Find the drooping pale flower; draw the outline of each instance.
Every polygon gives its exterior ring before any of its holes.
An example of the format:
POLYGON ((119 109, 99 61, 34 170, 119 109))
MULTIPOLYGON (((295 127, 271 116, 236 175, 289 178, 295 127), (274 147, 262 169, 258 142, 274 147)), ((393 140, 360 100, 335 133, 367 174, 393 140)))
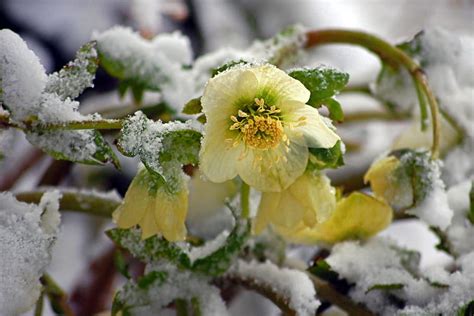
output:
POLYGON ((358 192, 354 192, 347 197, 338 201, 335 208, 327 220, 312 227, 301 225, 291 228, 276 227, 276 231, 286 239, 293 242, 305 244, 325 243, 331 244, 346 240, 357 239, 366 239, 376 234, 387 227, 391 223, 393 212, 389 205, 383 200, 358 192))
POLYGON ((392 211, 390 207, 385 201, 357 192, 353 193, 347 197, 337 200, 336 189, 330 185, 330 180, 322 174, 307 171, 300 177, 287 189, 281 192, 263 192, 257 215, 255 219, 253 229, 254 233, 259 234, 269 225, 278 233, 287 239, 298 243, 311 244, 320 242, 333 243, 348 239, 363 239, 372 236, 390 224, 392 217, 392 211))
POLYGON ((321 174, 314 174, 311 172, 306 172, 285 190, 281 192, 263 192, 254 225, 254 232, 259 234, 270 224, 274 227, 280 227, 284 229, 290 229, 294 227, 313 227, 319 222, 325 221, 331 214, 336 206, 336 189, 330 185, 330 180, 325 176, 321 174))
POLYGON ((184 181, 177 192, 170 192, 166 186, 156 180, 153 175, 149 173, 147 169, 143 168, 137 174, 130 185, 126 194, 123 202, 112 215, 119 228, 130 228, 137 225, 140 226, 142 233, 142 240, 158 234, 162 234, 169 241, 180 241, 185 239, 186 235, 185 221, 188 207, 188 191, 184 181))
POLYGON ((239 175, 243 181, 261 191, 268 192, 277 192, 288 188, 305 170, 309 154, 308 147, 330 148, 339 140, 338 136, 326 125, 316 109, 306 104, 311 93, 299 82, 274 66, 268 64, 261 66, 250 66, 231 69, 216 76, 208 81, 201 102, 207 121, 200 157, 200 169, 213 182, 223 182, 239 175))

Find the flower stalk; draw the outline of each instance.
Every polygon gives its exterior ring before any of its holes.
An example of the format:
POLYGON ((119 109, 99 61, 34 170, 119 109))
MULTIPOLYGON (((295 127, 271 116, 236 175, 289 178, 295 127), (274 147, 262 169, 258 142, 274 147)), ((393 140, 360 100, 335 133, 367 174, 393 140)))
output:
MULTIPOLYGON (((309 31, 307 33, 306 49, 326 44, 349 44, 361 46, 367 49, 380 57, 385 62, 396 68, 402 66, 406 68, 411 76, 417 89, 421 114, 426 113, 425 104, 425 98, 426 98, 431 114, 433 141, 431 148, 431 155, 432 159, 437 159, 439 155, 440 137, 440 120, 439 107, 436 99, 428 83, 427 78, 422 69, 415 61, 402 50, 375 36, 364 32, 356 31, 333 29, 309 31)), ((426 117, 422 117, 422 125, 426 117)))

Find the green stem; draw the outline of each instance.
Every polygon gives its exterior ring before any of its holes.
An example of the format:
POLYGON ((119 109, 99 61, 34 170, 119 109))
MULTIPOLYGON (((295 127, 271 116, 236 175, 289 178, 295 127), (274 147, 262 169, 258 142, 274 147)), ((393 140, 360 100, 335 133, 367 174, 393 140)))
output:
POLYGON ((16 128, 24 130, 33 130, 37 129, 50 131, 53 130, 82 130, 86 129, 107 130, 112 130, 121 129, 123 125, 123 120, 115 119, 88 120, 82 121, 73 121, 54 123, 42 123, 36 120, 27 120, 20 123, 11 122, 8 115, 0 115, 0 122, 7 126, 16 128))
POLYGON ((175 300, 176 314, 178 316, 188 316, 188 305, 186 300, 184 299, 177 299, 175 300))
MULTIPOLYGON (((110 217, 115 209, 120 205, 120 202, 112 199, 109 199, 95 195, 78 192, 62 192, 62 197, 60 200, 60 210, 74 211, 102 217, 110 217)), ((44 191, 32 191, 30 192, 25 192, 16 194, 16 198, 20 201, 39 204, 44 191)))
POLYGON ((194 316, 200 316, 202 315, 201 310, 199 299, 198 299, 195 297, 194 296, 191 300, 191 304, 193 315, 194 316))
POLYGON ((68 297, 66 293, 62 289, 49 275, 45 273, 40 280, 43 285, 45 293, 48 297, 50 301, 52 307, 55 312, 62 315, 69 316, 74 316, 74 313, 68 302, 68 297))
POLYGON ((42 316, 43 312, 44 302, 44 290, 42 290, 37 302, 35 306, 34 312, 34 316, 42 316))
MULTIPOLYGON (((431 89, 428 84, 427 79, 423 71, 420 67, 413 59, 400 49, 377 37, 363 32, 346 30, 328 29, 329 30, 311 31, 306 32, 307 39, 306 44, 306 48, 314 47, 319 45, 328 44, 351 44, 361 46, 376 54, 385 62, 395 68, 401 65, 407 69, 415 83, 415 87, 418 87, 420 91, 427 99, 431 114, 433 137, 433 141, 431 149, 431 155, 433 159, 437 158, 439 154, 440 127, 439 108, 435 97, 431 89)), ((423 115, 423 102, 420 98, 420 109, 423 115)))
POLYGON ((250 214, 249 198, 250 194, 250 189, 249 185, 242 181, 241 188, 240 196, 241 208, 241 216, 244 220, 245 219, 249 218, 250 214))

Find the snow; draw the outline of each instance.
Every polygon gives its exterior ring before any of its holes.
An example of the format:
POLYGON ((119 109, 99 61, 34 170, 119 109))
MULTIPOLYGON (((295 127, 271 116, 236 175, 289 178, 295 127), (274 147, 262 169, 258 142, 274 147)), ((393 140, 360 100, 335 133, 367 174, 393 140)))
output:
POLYGON ((161 0, 131 0, 131 14, 133 19, 138 25, 139 29, 153 33, 157 31, 161 23, 161 17, 159 13, 159 9, 161 0))
POLYGON ((27 47, 25 42, 15 33, 8 29, 0 30, 0 92, 0 103, 8 108, 14 120, 22 120, 27 118, 28 116, 35 115, 37 110, 37 101, 40 97, 45 87, 47 78, 44 69, 36 55, 27 47))
POLYGON ((452 315, 460 307, 470 301, 474 292, 474 277, 472 261, 474 252, 459 258, 456 263, 460 270, 450 273, 443 266, 438 264, 427 269, 419 270, 416 256, 411 259, 409 252, 399 247, 389 239, 385 239, 378 237, 365 243, 353 242, 345 242, 335 246, 330 256, 326 259, 332 269, 351 283, 356 283, 355 287, 351 289, 349 294, 354 300, 364 303, 372 310, 383 315, 418 315, 422 311, 432 314, 452 315), (387 293, 382 290, 368 290, 375 284, 403 284, 402 289, 392 290, 387 293), (406 302, 406 309, 398 311, 389 294, 406 302), (436 287, 429 283, 434 282, 447 285, 449 287, 436 287))
POLYGON ((220 248, 225 244, 230 233, 226 230, 224 230, 212 240, 206 242, 203 246, 197 247, 193 247, 190 249, 183 249, 188 256, 192 264, 197 260, 205 257, 211 254, 220 248))
POLYGON ((454 212, 453 220, 446 232, 451 248, 458 254, 465 254, 470 252, 474 252, 474 225, 468 220, 467 216, 470 206, 469 195, 472 185, 472 181, 466 181, 450 188, 448 192, 448 200, 450 205, 454 212))
POLYGON ((270 287, 272 291, 288 300, 289 307, 296 311, 297 315, 303 316, 308 315, 314 315, 320 304, 316 297, 316 292, 312 283, 308 276, 303 272, 286 268, 280 268, 271 262, 260 263, 256 261, 247 262, 239 259, 229 270, 227 273, 231 278, 233 274, 244 279, 248 279, 255 283, 270 287))
POLYGON ((205 316, 226 316, 228 313, 225 303, 221 299, 219 289, 208 283, 209 280, 205 277, 193 274, 188 271, 180 271, 175 267, 168 264, 159 263, 155 263, 146 265, 145 274, 155 271, 166 272, 166 280, 161 284, 157 281, 146 289, 139 289, 133 281, 125 285, 121 292, 118 294, 121 299, 126 302, 132 315, 160 315, 164 308, 178 298, 190 300, 194 298, 198 299, 202 315, 205 316))
POLYGON ((58 211, 60 194, 56 191, 44 193, 39 205, 18 202, 11 193, 0 193, 0 254, 0 267, 0 280, 0 313, 4 315, 16 315, 30 310, 40 295, 41 286, 39 280, 51 258, 51 249, 57 234, 60 220, 60 216, 58 211))
POLYGON ((102 33, 93 36, 97 40, 99 52, 108 59, 112 60, 119 65, 119 76, 123 79, 127 79, 138 80, 144 83, 152 90, 161 90, 165 101, 171 106, 177 109, 181 109, 184 104, 192 98, 195 97, 194 90, 184 89, 179 88, 184 84, 182 81, 189 77, 188 70, 183 69, 183 65, 187 65, 191 63, 192 57, 192 52, 189 39, 178 32, 170 34, 160 34, 150 41, 143 39, 139 34, 134 32, 129 28, 117 26, 102 33))

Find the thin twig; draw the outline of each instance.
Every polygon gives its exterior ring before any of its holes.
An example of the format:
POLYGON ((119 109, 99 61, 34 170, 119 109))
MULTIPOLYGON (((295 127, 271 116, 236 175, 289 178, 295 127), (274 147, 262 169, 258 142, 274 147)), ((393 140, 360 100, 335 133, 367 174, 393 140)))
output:
POLYGON ((58 313, 67 316, 73 316, 75 315, 72 309, 69 304, 67 295, 64 291, 54 280, 49 274, 45 273, 40 279, 40 280, 43 285, 45 293, 48 297, 54 310, 58 313))
MULTIPOLYGON (((60 200, 60 210, 74 211, 97 216, 110 218, 114 210, 119 206, 120 202, 112 199, 108 199, 91 194, 87 194, 79 192, 70 192, 66 191, 62 193, 62 197, 60 200)), ((20 201, 31 203, 39 203, 44 192, 45 191, 32 191, 30 192, 25 192, 16 194, 16 198, 20 201)))

